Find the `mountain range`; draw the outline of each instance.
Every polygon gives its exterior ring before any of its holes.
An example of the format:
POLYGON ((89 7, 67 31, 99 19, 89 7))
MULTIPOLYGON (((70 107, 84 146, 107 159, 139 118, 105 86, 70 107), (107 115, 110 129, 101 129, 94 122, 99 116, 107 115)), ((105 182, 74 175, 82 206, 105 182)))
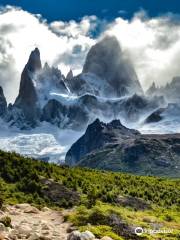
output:
POLYGON ((2 87, 0 87, 0 117, 4 124, 10 129, 20 129, 17 131, 31 131, 47 123, 57 128, 57 131, 68 130, 72 130, 76 132, 86 132, 70 149, 66 156, 66 163, 73 165, 78 165, 92 167, 96 167, 116 171, 128 171, 138 173, 151 174, 150 169, 155 169, 158 165, 158 171, 152 170, 153 174, 161 175, 159 169, 164 168, 173 170, 179 175, 179 135, 174 134, 179 130, 172 130, 171 125, 180 126, 179 118, 180 106, 178 91, 180 90, 180 77, 174 77, 171 83, 163 87, 157 87, 154 82, 145 94, 132 63, 125 52, 121 48, 117 39, 112 36, 107 36, 101 40, 92 47, 87 55, 82 71, 79 75, 74 76, 72 69, 65 77, 58 68, 50 67, 47 62, 42 66, 39 48, 35 48, 31 53, 21 75, 19 93, 14 103, 7 104, 2 87), (167 133, 172 131, 174 135, 157 136, 158 130, 154 136, 149 134, 144 135, 140 133, 143 128, 148 129, 149 133, 155 127, 163 128, 161 133, 167 133), (139 171, 137 166, 138 162, 144 166, 143 171, 139 171), (102 158, 95 158, 100 154, 108 160, 101 162, 102 158), (152 152, 151 150, 155 145, 157 149, 152 152), (131 130, 132 127, 140 130, 131 130), (144 161, 146 155, 146 161, 144 161))
POLYGON ((71 69, 65 78, 60 70, 53 67, 49 67, 47 63, 42 67, 40 56, 40 52, 37 48, 31 52, 29 59, 21 75, 19 93, 14 103, 7 105, 2 88, 0 93, 1 99, 1 109, 0 113, 2 118, 12 126, 22 129, 29 129, 34 128, 44 121, 48 122, 61 128, 81 129, 100 116, 108 120, 122 116, 127 120, 136 121, 142 114, 150 112, 157 108, 164 102, 162 96, 156 97, 146 97, 144 94, 136 73, 131 62, 127 58, 121 49, 119 43, 115 37, 106 37, 91 48, 88 54, 81 74, 77 76, 73 76, 71 69))

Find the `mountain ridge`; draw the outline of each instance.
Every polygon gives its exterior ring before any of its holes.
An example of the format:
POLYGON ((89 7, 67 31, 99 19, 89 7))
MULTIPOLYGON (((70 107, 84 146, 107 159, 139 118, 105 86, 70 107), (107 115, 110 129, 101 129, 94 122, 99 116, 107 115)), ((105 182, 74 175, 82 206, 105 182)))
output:
POLYGON ((89 125, 84 135, 72 145, 66 155, 65 162, 70 166, 78 166, 113 171, 127 172, 142 175, 149 175, 173 177, 180 177, 180 134, 168 134, 164 135, 152 134, 141 135, 138 131, 124 127, 118 120, 115 120, 110 123, 106 124, 97 120, 90 125, 89 125))
POLYGON ((135 121, 140 117, 141 113, 148 111, 149 112, 163 104, 161 98, 148 98, 144 95, 135 71, 129 60, 125 59, 124 54, 118 42, 115 37, 106 37, 92 47, 88 54, 81 74, 74 77, 71 69, 65 78, 59 69, 54 67, 50 67, 46 62, 42 68, 40 53, 38 48, 32 51, 21 75, 21 79, 20 83, 19 92, 14 104, 9 104, 7 112, 3 118, 11 126, 15 126, 21 129, 30 129, 39 126, 41 122, 46 121, 61 128, 67 128, 78 129, 82 126, 85 127, 93 120, 100 115, 108 119, 110 115, 116 115, 116 119, 121 111, 125 118, 135 121), (69 99, 69 106, 66 105, 67 99, 69 99), (80 98, 76 102, 75 98, 80 98), (104 111, 108 107, 108 112, 104 111))
MULTIPOLYGON (((49 141, 58 148, 58 154, 61 150, 59 163, 62 159, 62 156, 72 143, 72 141, 66 139, 72 136, 65 136, 65 146, 61 136, 63 131, 72 131, 75 137, 87 128, 87 126, 98 118, 105 122, 109 122, 115 119, 120 119, 123 124, 127 127, 137 129, 142 132, 152 131, 155 133, 160 131, 162 127, 162 132, 179 131, 174 128, 180 124, 178 117, 180 112, 179 102, 173 103, 167 101, 166 97, 159 94, 144 94, 138 78, 133 66, 115 38, 113 36, 102 39, 91 48, 88 54, 81 74, 75 77, 71 69, 65 78, 59 69, 45 63, 42 67, 40 52, 37 48, 31 52, 30 56, 22 72, 19 93, 14 104, 9 104, 8 107, 2 90, 0 93, 0 115, 3 125, 10 132, 12 128, 18 135, 38 132, 42 135, 43 131, 48 132, 47 139, 34 150, 30 150, 28 153, 37 152, 32 156, 38 156, 42 159, 50 159, 49 154, 51 148, 48 149, 47 142, 49 141), (50 132, 51 126, 54 128, 53 133, 50 132), (39 146, 45 146, 44 148, 39 146)), ((34 136, 24 137, 18 139, 14 138, 20 144, 16 147, 14 140, 9 140, 13 145, 14 150, 26 152, 28 148, 33 149, 30 137, 34 140, 34 136), (25 145, 22 151, 22 140, 25 145)), ((10 149, 5 138, 5 131, 3 131, 3 135, 0 139, 2 143, 3 149, 10 149)), ((174 78, 172 85, 177 87, 179 78, 174 78)), ((35 139, 43 139, 39 134, 35 139)), ((154 83, 152 90, 157 88, 154 83)))

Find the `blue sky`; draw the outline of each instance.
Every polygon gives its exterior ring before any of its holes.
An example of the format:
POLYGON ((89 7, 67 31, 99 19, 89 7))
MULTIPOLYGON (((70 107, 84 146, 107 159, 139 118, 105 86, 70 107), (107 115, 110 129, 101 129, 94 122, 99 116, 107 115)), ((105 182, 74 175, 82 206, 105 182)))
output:
POLYGON ((86 56, 89 50, 100 38, 110 34, 116 37, 122 48, 127 54, 133 64, 142 85, 146 90, 154 80, 159 87, 171 81, 174 76, 180 76, 180 70, 179 66, 180 58, 180 0, 0 0, 0 32, 0 85, 3 86, 8 102, 13 102, 18 93, 20 75, 28 58, 31 51, 36 47, 40 48, 42 61, 43 65, 46 61, 51 65, 58 67, 65 76, 71 67, 75 75, 81 72, 86 56), (48 20, 45 22, 33 14, 41 14, 42 18, 48 20), (20 7, 24 10, 15 7, 3 8, 8 5, 20 7), (136 14, 133 19, 132 17, 142 9, 141 14, 136 14), (72 19, 76 21, 68 21, 72 19))
POLYGON ((75 19, 78 20, 85 15, 95 15, 102 18, 112 19, 120 15, 126 18, 131 18, 135 12, 141 9, 146 10, 151 17, 157 16, 165 13, 170 12, 177 14, 180 13, 180 0, 0 0, 0 5, 10 5, 19 6, 28 11, 32 13, 39 13, 50 22, 55 20, 59 20, 59 19, 67 21, 71 19, 75 19))

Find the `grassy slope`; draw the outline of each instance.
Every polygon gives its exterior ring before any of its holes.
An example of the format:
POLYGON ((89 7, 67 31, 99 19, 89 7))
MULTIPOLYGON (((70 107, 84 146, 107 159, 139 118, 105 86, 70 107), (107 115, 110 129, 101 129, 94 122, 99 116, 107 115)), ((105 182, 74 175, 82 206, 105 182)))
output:
MULTIPOLYGON (((41 191, 44 187, 40 181, 41 177, 50 178, 62 184, 66 187, 81 194, 81 199, 80 204, 69 218, 73 223, 83 229, 87 229, 88 223, 92 223, 88 228, 98 236, 108 235, 118 240, 123 239, 118 232, 108 225, 107 220, 112 213, 116 215, 130 226, 141 226, 152 229, 153 224, 159 224, 165 228, 173 228, 173 232, 170 236, 164 235, 162 239, 178 239, 178 229, 180 229, 180 218, 178 214, 180 202, 180 180, 175 180, 152 177, 144 177, 127 174, 114 173, 87 169, 62 167, 26 158, 14 153, 7 153, 0 151, 0 185, 1 197, 3 197, 6 203, 12 204, 22 202, 27 202, 41 206, 47 205, 53 207, 67 207, 72 205, 67 202, 61 201, 54 203, 44 196, 41 191), (151 204, 151 209, 141 210, 131 207, 126 207, 118 206, 115 202, 118 195, 137 197, 151 204)), ((148 235, 145 239, 156 239, 163 236, 152 236, 148 235)))

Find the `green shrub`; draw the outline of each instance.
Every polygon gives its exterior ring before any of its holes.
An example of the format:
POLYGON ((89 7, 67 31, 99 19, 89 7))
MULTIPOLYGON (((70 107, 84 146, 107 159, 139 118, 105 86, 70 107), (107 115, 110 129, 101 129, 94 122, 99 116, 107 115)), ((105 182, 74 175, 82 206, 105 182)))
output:
POLYGON ((90 231, 98 238, 101 238, 105 236, 112 238, 114 240, 123 240, 123 238, 122 238, 113 232, 112 228, 110 226, 100 225, 99 226, 95 226, 81 227, 80 230, 83 231, 89 230, 90 231))
MULTIPOLYGON (((116 203, 116 198, 118 194, 141 198, 146 201, 148 200, 154 205, 166 207, 177 206, 180 202, 180 180, 174 180, 154 177, 138 176, 134 176, 129 174, 115 173, 103 171, 98 171, 90 169, 76 168, 70 168, 66 166, 58 166, 35 160, 29 158, 25 158, 15 153, 7 153, 0 150, 0 178, 9 185, 14 183, 14 190, 16 187, 16 192, 29 194, 37 193, 41 200, 45 199, 41 194, 42 187, 40 183, 40 176, 47 178, 52 178, 61 183, 72 190, 77 191, 85 195, 87 200, 86 203, 88 208, 92 208, 96 204, 97 200, 113 204, 116 203)), ((11 198, 10 195, 6 194, 6 199, 11 198)), ((57 207, 59 204, 57 201, 57 207)))
POLYGON ((0 218, 0 222, 2 223, 7 227, 11 227, 11 218, 8 216, 4 216, 0 218))
POLYGON ((171 216, 172 215, 166 214, 164 218, 165 221, 170 222, 174 220, 175 219, 171 216))
POLYGON ((3 196, 0 196, 0 209, 2 209, 4 201, 5 200, 1 197, 3 196))
POLYGON ((0 182, 0 209, 2 209, 4 201, 3 187, 2 182, 0 182))
POLYGON ((88 221, 90 223, 93 225, 104 225, 108 224, 108 218, 107 213, 100 208, 101 207, 96 206, 94 207, 93 207, 90 213, 88 221))

